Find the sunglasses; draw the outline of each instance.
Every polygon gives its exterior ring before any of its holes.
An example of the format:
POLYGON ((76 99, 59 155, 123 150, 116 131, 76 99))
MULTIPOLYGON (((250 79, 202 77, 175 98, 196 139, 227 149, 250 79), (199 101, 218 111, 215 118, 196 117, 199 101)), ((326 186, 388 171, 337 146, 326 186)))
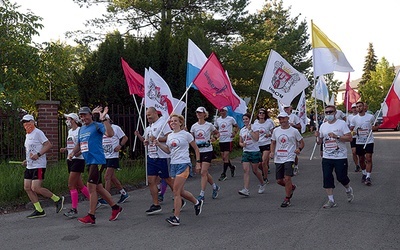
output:
POLYGON ((265 114, 265 112, 260 112, 257 114, 265 114))
POLYGON ((325 114, 332 114, 336 111, 328 110, 330 111, 325 111, 325 114))

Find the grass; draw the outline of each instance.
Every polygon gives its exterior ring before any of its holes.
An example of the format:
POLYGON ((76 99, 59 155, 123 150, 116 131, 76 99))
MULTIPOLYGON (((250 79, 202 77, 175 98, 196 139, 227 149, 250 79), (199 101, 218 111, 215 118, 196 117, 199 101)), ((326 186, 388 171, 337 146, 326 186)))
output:
MULTIPOLYGON (((18 164, 9 164, 4 162, 0 164, 0 209, 7 207, 7 208, 20 206, 29 202, 29 198, 23 188, 23 178, 25 169, 26 168, 18 164)), ((66 163, 65 161, 60 161, 56 163, 48 164, 45 175, 45 179, 43 183, 43 187, 47 188, 57 195, 62 194, 69 194, 68 185, 68 173, 66 163)), ((120 162, 121 170, 116 172, 117 177, 124 185, 124 186, 132 188, 142 183, 145 178, 145 174, 144 159, 130 160, 126 160, 122 159, 120 162)), ((87 171, 82 176, 85 183, 87 179, 87 171)))

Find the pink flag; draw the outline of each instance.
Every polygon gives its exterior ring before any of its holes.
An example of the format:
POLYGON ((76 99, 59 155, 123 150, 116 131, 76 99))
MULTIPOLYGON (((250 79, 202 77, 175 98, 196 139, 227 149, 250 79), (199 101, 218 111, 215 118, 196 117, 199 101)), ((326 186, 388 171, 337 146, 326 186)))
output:
POLYGON ((125 75, 129 90, 130 95, 136 94, 137 95, 142 98, 144 97, 144 78, 139 74, 134 71, 122 57, 121 56, 121 60, 123 69, 125 75))
POLYGON ((225 73, 225 71, 222 66, 215 53, 212 53, 205 64, 203 66, 193 82, 201 93, 218 109, 222 109, 222 108, 230 105, 234 111, 240 104, 240 100, 233 94, 232 87, 228 78, 225 73))
POLYGON ((346 82, 346 90, 344 100, 344 104, 346 108, 346 110, 351 110, 351 108, 352 104, 357 102, 360 98, 360 94, 353 89, 351 88, 350 83, 350 72, 348 75, 348 78, 346 82))
POLYGON ((396 128, 400 121, 400 80, 398 76, 398 74, 389 90, 386 98, 383 104, 382 113, 383 111, 383 122, 381 126, 379 127, 385 127, 396 128))

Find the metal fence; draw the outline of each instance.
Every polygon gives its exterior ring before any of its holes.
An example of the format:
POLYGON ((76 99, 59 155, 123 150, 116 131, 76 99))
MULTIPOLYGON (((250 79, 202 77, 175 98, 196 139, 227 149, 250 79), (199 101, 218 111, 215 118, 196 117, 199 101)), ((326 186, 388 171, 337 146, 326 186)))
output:
MULTIPOLYGON (((9 160, 21 160, 25 159, 25 151, 24 146, 25 136, 25 132, 20 122, 19 114, 9 113, 8 114, 0 113, 0 161, 9 160)), ((114 124, 119 125, 128 137, 128 141, 123 150, 122 157, 133 159, 144 156, 144 148, 142 143, 138 139, 137 141, 135 151, 133 152, 134 139, 135 137, 134 132, 136 129, 139 115, 134 109, 115 106, 109 106, 109 114, 114 124)), ((63 116, 58 118, 58 141, 60 147, 65 147, 68 129, 65 123, 65 117, 63 116)), ((65 159, 66 155, 58 152, 58 160, 65 159)), ((142 127, 139 132, 143 132, 142 127)))

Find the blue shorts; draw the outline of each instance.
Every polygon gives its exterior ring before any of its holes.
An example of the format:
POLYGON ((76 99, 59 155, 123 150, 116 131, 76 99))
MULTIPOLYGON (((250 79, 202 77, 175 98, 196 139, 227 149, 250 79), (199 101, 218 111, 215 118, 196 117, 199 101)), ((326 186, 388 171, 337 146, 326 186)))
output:
POLYGON ((262 162, 261 152, 259 151, 250 152, 248 151, 244 151, 242 155, 242 162, 258 163, 262 162))
POLYGON ((276 169, 276 180, 283 179, 284 179, 284 176, 293 176, 293 172, 294 162, 292 161, 288 161, 290 162, 280 163, 275 163, 276 169))
POLYGON ((158 176, 163 179, 165 178, 169 178, 170 177, 168 169, 169 169, 169 158, 153 158, 147 157, 147 175, 150 176, 158 176))
MULTIPOLYGON (((186 171, 187 168, 189 168, 189 173, 192 173, 192 164, 190 163, 185 163, 183 164, 171 164, 171 177, 174 178, 178 175, 179 175, 186 171)), ((191 174, 188 175, 191 176, 191 174)))

